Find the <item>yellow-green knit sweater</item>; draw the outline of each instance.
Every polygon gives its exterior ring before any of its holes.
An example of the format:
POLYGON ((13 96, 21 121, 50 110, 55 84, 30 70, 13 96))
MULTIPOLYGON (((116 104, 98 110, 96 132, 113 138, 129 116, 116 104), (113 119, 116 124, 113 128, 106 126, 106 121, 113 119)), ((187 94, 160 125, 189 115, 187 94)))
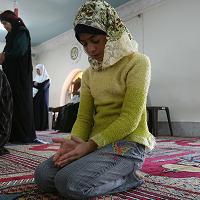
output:
POLYGON ((125 57, 110 67, 100 71, 96 71, 90 67, 82 74, 81 97, 77 120, 74 125, 72 130, 72 134, 85 140, 91 139, 101 147, 119 140, 124 140, 133 141, 144 145, 150 149, 154 148, 155 142, 153 135, 148 130, 147 124, 146 101, 150 78, 150 61, 145 55, 138 53, 134 53, 125 57))

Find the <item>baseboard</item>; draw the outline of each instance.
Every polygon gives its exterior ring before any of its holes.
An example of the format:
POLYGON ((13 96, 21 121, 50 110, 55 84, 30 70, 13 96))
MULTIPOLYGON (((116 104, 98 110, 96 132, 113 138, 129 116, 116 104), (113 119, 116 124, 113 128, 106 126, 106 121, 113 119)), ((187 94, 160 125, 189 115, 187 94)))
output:
MULTIPOLYGON (((200 122, 172 122, 172 125, 174 136, 187 137, 200 137, 200 122)), ((170 132, 169 127, 167 122, 159 122, 158 129, 158 136, 163 136, 170 135, 170 132)))

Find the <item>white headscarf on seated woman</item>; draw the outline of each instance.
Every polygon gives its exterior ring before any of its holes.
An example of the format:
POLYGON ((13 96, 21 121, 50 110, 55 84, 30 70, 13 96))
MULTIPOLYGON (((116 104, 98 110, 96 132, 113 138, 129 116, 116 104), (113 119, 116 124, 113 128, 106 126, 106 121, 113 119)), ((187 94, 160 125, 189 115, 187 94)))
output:
MULTIPOLYGON (((44 64, 37 64, 35 68, 36 68, 36 73, 37 73, 34 79, 33 80, 34 82, 41 83, 49 79, 49 76, 45 67, 44 64)), ((33 98, 37 93, 38 91, 39 90, 33 87, 33 98)))

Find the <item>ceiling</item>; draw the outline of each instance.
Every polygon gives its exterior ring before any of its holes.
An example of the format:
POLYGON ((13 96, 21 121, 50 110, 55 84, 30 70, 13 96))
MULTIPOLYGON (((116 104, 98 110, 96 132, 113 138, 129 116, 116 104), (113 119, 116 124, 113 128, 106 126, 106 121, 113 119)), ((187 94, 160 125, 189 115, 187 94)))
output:
MULTIPOLYGON (((86 0, 18 0, 17 3, 19 10, 19 15, 23 20, 28 28, 30 32, 32 41, 32 46, 36 46, 64 32, 73 28, 73 20, 78 9, 86 0)), ((14 4, 14 0, 0 0, 0 12, 7 10, 13 10, 14 4)), ((115 8, 131 0, 107 0, 107 2, 111 4, 115 8)), ((5 36, 7 32, 4 30, 0 30, 0 42, 5 42, 5 36)))

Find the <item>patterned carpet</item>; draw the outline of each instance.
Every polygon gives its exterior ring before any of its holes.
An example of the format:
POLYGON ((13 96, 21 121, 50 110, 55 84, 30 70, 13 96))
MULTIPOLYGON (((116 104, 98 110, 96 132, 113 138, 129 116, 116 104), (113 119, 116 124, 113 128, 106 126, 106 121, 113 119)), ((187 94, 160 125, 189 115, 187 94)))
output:
MULTIPOLYGON (((110 196, 105 196, 93 198, 90 200, 121 200, 125 199, 130 200, 134 199, 141 200, 171 200, 200 199, 200 139, 195 138, 157 137, 157 145, 155 149, 147 155, 142 169, 145 182, 142 186, 137 189, 130 190, 126 192, 120 193, 110 196)), ((9 200, 13 199, 26 200, 30 200, 34 199, 41 200, 62 200, 63 198, 57 195, 46 194, 39 190, 34 183, 33 175, 35 167, 44 160, 54 154, 58 146, 51 144, 39 144, 35 145, 9 145, 7 147, 11 153, 0 157, 0 200, 9 200)), ((60 133, 40 132, 38 134, 39 138, 50 142, 52 137, 61 137, 65 134, 60 133)))

